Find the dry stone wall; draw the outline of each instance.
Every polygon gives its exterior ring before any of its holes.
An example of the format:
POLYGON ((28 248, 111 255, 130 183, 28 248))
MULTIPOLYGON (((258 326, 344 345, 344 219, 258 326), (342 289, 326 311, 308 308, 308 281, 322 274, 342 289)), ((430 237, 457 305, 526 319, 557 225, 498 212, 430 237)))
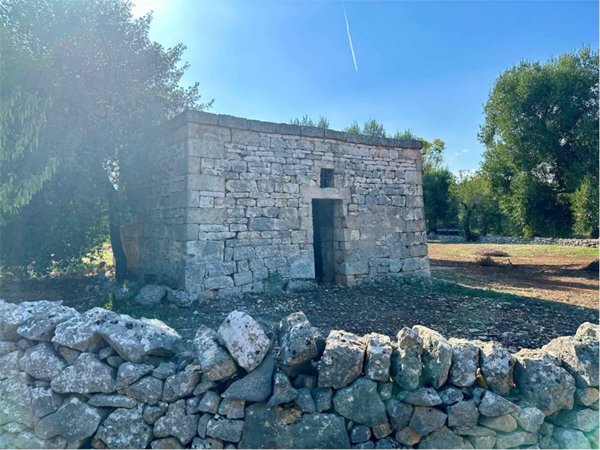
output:
POLYGON ((383 276, 429 276, 421 181, 420 142, 372 138, 317 128, 262 122, 227 116, 190 111, 168 123, 167 142, 159 154, 142 163, 132 184, 136 221, 122 230, 131 271, 139 275, 152 275, 181 289, 210 296, 260 292, 271 287, 300 286, 323 275, 315 265, 323 264, 326 281, 350 285, 367 278, 383 276), (315 226, 313 220, 317 215, 323 219, 315 226), (315 227, 318 232, 319 243, 315 243, 315 227))
POLYGON ((96 307, 82 314, 55 301, 24 302, 18 305, 0 301, 0 448, 360 448, 598 448, 598 358, 599 326, 584 322, 575 335, 556 338, 542 348, 512 354, 496 343, 446 338, 422 325, 402 329, 392 338, 374 333, 362 336, 335 329, 325 339, 300 311, 283 318, 276 329, 267 329, 246 313, 233 311, 216 330, 201 326, 194 339, 192 352, 177 352, 180 336, 159 320, 135 319, 96 307))

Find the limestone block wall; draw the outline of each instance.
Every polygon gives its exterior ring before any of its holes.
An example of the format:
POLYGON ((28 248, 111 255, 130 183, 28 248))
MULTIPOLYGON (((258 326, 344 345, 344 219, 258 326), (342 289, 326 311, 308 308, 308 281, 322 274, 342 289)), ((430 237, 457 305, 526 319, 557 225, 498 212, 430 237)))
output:
MULTIPOLYGON (((155 203, 140 209, 136 223, 154 223, 140 227, 151 229, 145 242, 162 239, 165 233, 159 232, 174 216, 183 226, 183 233, 177 236, 177 243, 167 246, 151 242, 133 271, 139 274, 162 268, 154 259, 162 258, 171 249, 182 249, 183 265, 175 278, 179 288, 209 294, 238 294, 244 292, 260 292, 272 286, 282 287, 288 281, 315 279, 315 247, 327 267, 323 269, 334 282, 351 285, 364 279, 380 276, 429 276, 421 181, 420 142, 372 138, 310 127, 262 122, 199 112, 187 112, 169 123, 168 128, 176 143, 167 153, 183 159, 185 172, 183 179, 185 205, 175 202, 155 203), (331 216, 330 225, 317 227, 324 238, 315 246, 313 220, 318 207, 331 216), (330 176, 328 183, 322 180, 328 170, 330 176)), ((167 189, 179 191, 180 173, 171 171, 167 189)), ((128 230, 129 242, 138 232, 133 224, 128 230)), ((164 198, 164 188, 158 198, 164 198)))
POLYGON ((422 325, 401 329, 394 338, 374 333, 361 336, 335 329, 325 339, 300 311, 283 318, 275 329, 266 329, 246 313, 233 311, 216 330, 202 326, 196 333, 192 352, 178 351, 180 335, 158 320, 136 319, 99 308, 80 313, 57 302, 42 301, 11 304, 0 301, 0 448, 457 448, 598 448, 598 370, 599 326, 584 322, 573 336, 558 337, 539 350, 524 350, 512 355, 498 343, 446 338, 422 325))

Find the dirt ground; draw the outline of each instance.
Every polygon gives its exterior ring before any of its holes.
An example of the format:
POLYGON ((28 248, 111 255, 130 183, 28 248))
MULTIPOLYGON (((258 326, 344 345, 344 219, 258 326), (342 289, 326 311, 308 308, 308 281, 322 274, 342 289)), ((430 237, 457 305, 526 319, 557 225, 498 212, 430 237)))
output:
POLYGON ((592 260, 594 251, 524 249, 517 246, 506 251, 510 256, 496 258, 498 267, 481 267, 475 262, 476 254, 485 246, 469 247, 442 244, 430 244, 433 282, 429 284, 403 284, 391 281, 364 284, 358 287, 322 286, 312 291, 300 293, 280 293, 251 295, 240 299, 210 300, 189 309, 180 309, 174 306, 138 307, 132 302, 116 303, 94 278, 35 280, 0 284, 0 298, 15 302, 38 299, 63 299, 64 303, 82 311, 94 306, 102 306, 137 317, 159 318, 177 330, 183 337, 182 347, 190 350, 193 337, 200 323, 216 329, 230 311, 236 309, 246 311, 272 329, 281 318, 294 311, 304 311, 313 325, 318 327, 326 336, 331 329, 343 329, 360 334, 379 332, 393 337, 402 327, 420 324, 437 330, 447 337, 475 338, 502 342, 512 351, 540 346, 557 336, 572 334, 583 321, 598 322, 598 274, 588 274, 577 269, 592 260), (508 257, 510 264, 504 262, 508 257))

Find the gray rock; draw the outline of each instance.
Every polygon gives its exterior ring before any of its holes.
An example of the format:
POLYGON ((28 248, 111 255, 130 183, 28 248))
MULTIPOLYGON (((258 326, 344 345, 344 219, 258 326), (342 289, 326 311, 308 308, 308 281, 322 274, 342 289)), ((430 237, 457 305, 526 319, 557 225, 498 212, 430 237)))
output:
POLYGON ((150 373, 154 370, 154 366, 147 364, 137 364, 129 362, 125 362, 118 367, 116 379, 116 385, 117 389, 122 389, 134 383, 144 376, 150 373))
POLYGON ((570 372, 575 379, 577 387, 583 388, 588 386, 597 387, 599 383, 599 346, 598 341, 591 339, 590 336, 583 333, 574 337, 568 336, 556 338, 542 348, 544 350, 560 359, 563 367, 570 372))
POLYGON ((537 445, 537 434, 523 431, 517 431, 506 434, 499 433, 496 437, 496 448, 512 448, 519 447, 525 445, 537 445))
POLYGON ((428 384, 437 389, 444 385, 448 377, 452 359, 452 347, 442 335, 428 328, 416 324, 412 329, 417 332, 423 341, 423 352, 421 356, 423 366, 422 379, 424 384, 428 384))
POLYGON ((20 308, 26 309, 28 313, 26 319, 17 327, 17 333, 21 336, 27 339, 37 341, 50 341, 57 325, 71 318, 79 316, 79 313, 73 308, 62 306, 62 301, 50 301, 43 300, 32 302, 22 302, 20 308))
POLYGON ((596 427, 598 428, 596 428, 590 432, 586 433, 586 437, 587 437, 591 444, 592 448, 598 448, 600 443, 600 428, 596 427))
POLYGON ((201 325, 196 334, 193 342, 199 364, 202 370, 204 377, 211 381, 215 381, 228 379, 236 373, 237 369, 234 361, 226 350, 218 343, 217 334, 211 329, 203 325, 201 325))
POLYGON ((280 349, 278 355, 278 359, 281 366, 288 372, 293 374, 296 367, 301 366, 309 362, 318 356, 317 341, 317 336, 303 312, 294 312, 280 321, 279 328, 279 339, 280 349))
POLYGON ((263 404, 253 404, 246 409, 246 424, 238 448, 348 448, 350 445, 343 418, 333 414, 323 414, 317 413, 306 415, 297 415, 291 410, 283 408, 269 408, 263 404), (270 427, 263 427, 263 423, 269 423, 270 427), (298 420, 289 420, 296 417, 298 420))
POLYGON ((112 412, 101 424, 95 437, 103 442, 109 448, 146 448, 152 439, 152 429, 143 419, 142 414, 143 406, 141 405, 132 409, 119 408, 112 412))
POLYGON ((470 436, 466 439, 470 442, 474 449, 490 449, 495 447, 496 439, 496 436, 470 436))
POLYGON ((155 406, 151 405, 145 405, 143 413, 143 418, 148 425, 153 425, 156 421, 166 413, 168 409, 168 404, 162 402, 155 406))
POLYGON ((297 391, 297 395, 294 401, 297 406, 305 413, 312 413, 316 412, 316 406, 311 394, 310 390, 306 388, 302 388, 297 391))
POLYGON ((294 379, 293 384, 292 382, 294 388, 299 389, 305 388, 309 389, 313 389, 318 386, 317 377, 311 375, 303 374, 298 374, 294 379))
POLYGON ((171 436, 176 437, 183 445, 187 445, 193 439, 196 434, 197 429, 198 415, 187 415, 185 412, 185 400, 179 400, 169 405, 166 415, 159 418, 154 425, 154 436, 159 438, 171 436))
POLYGON ((486 391, 479 405, 479 411, 483 416, 493 417, 518 413, 520 408, 517 405, 490 391, 486 391))
POLYGON ((544 421, 545 417, 544 413, 539 409, 535 407, 523 407, 517 417, 518 425, 526 431, 534 433, 537 433, 541 426, 544 421))
POLYGON ((480 367, 482 375, 489 389, 500 395, 505 395, 509 393, 513 386, 513 373, 516 360, 514 356, 498 343, 492 342, 487 342, 480 345, 480 367))
POLYGON ((166 289, 164 286, 156 285, 144 285, 140 290, 134 298, 134 302, 140 305, 145 306, 152 306, 160 304, 166 294, 166 289))
POLYGON ((130 299, 138 293, 140 288, 138 284, 134 282, 128 282, 120 286, 116 286, 113 290, 114 297, 117 302, 123 302, 130 299))
POLYGON ((54 391, 60 393, 78 393, 82 394, 95 393, 111 393, 116 390, 115 373, 114 369, 101 362, 95 354, 91 353, 81 353, 72 366, 66 367, 57 377, 52 380, 51 386, 54 391))
POLYGON ((189 308, 194 304, 199 302, 199 294, 196 294, 189 292, 181 290, 176 290, 168 289, 167 294, 167 302, 175 305, 181 308, 189 308))
POLYGON ((46 440, 40 438, 26 428, 23 429, 7 431, 3 433, 0 433, 0 448, 21 449, 57 448, 65 448, 67 444, 66 440, 61 437, 57 437, 46 440))
POLYGON ((378 384, 378 392, 380 397, 384 402, 391 399, 393 395, 393 383, 391 382, 381 382, 379 383, 378 384))
POLYGON ((229 419, 241 419, 244 417, 245 401, 241 400, 231 399, 224 398, 221 402, 218 409, 218 414, 225 417, 229 419))
POLYGON ((578 328, 576 332, 575 337, 583 341, 588 340, 599 342, 600 340, 600 325, 598 324, 587 322, 583 322, 578 328))
POLYGON ((38 418, 40 418, 54 412, 59 408, 63 401, 62 397, 51 390, 51 389, 43 387, 30 387, 31 401, 31 406, 33 411, 38 418))
POLYGON ((293 388, 287 376, 281 372, 277 372, 274 377, 273 392, 271 397, 268 402, 268 405, 272 407, 281 404, 289 402, 293 400, 297 397, 297 390, 293 388))
POLYGON ((473 401, 462 401, 448 407, 447 411, 448 417, 448 427, 473 427, 477 425, 479 418, 479 413, 477 407, 473 401))
POLYGON ((69 348, 70 347, 59 346, 58 351, 58 352, 67 363, 67 364, 71 365, 77 358, 81 353, 82 352, 69 348))
POLYGON ((150 443, 150 448, 155 449, 181 449, 185 448, 179 441, 179 440, 173 437, 167 438, 162 438, 154 440, 150 443))
POLYGON ((505 415, 493 417, 481 416, 478 422, 482 425, 497 431, 511 432, 517 429, 517 421, 513 416, 509 415, 505 415))
POLYGON ((44 342, 26 350, 19 361, 19 366, 23 371, 37 379, 49 381, 58 375, 66 366, 65 361, 57 354, 49 343, 44 342))
POLYGON ((232 420, 224 418, 220 416, 214 416, 208 423, 206 432, 208 436, 214 438, 229 442, 233 442, 236 443, 240 441, 245 422, 241 420, 232 420))
POLYGON ((365 343, 359 337, 354 334, 339 330, 331 330, 326 342, 326 347, 318 365, 319 370, 318 387, 331 387, 335 389, 339 389, 349 384, 358 378, 362 371, 365 348, 365 343))
POLYGON ((496 436, 497 433, 493 430, 482 426, 475 426, 473 427, 454 427, 453 430, 455 433, 464 436, 496 436))
POLYGON ((17 328, 32 315, 24 309, 21 309, 18 305, 0 300, 0 341, 18 341, 21 337, 17 332, 17 328))
POLYGON ((167 378, 164 385, 163 394, 163 401, 170 403, 181 398, 191 395, 194 389, 200 380, 200 374, 194 369, 198 366, 188 366, 186 369, 178 373, 167 378))
POLYGON ((113 348, 109 346, 105 346, 107 347, 104 347, 98 351, 98 356, 101 361, 106 360, 108 357, 116 355, 116 353, 113 348))
POLYGON ((13 342, 5 341, 7 342, 0 341, 0 357, 2 357, 10 353, 17 351, 18 349, 17 345, 13 342))
POLYGON ((368 441, 366 442, 354 445, 350 448, 357 449, 373 449, 375 448, 375 444, 371 441, 368 441))
POLYGON ((13 376, 19 373, 19 362, 23 355, 23 353, 20 349, 0 357, 0 380, 2 380, 13 376))
POLYGON ((427 388, 423 387, 411 392, 412 391, 402 391, 399 393, 397 398, 403 402, 418 406, 433 406, 438 405, 443 403, 438 393, 434 388, 428 387, 427 388))
POLYGON ((202 438, 194 438, 192 445, 192 449, 224 449, 223 442, 217 439, 209 438, 204 439, 202 438))
POLYGON ((272 392, 272 376, 275 364, 272 355, 267 355, 259 366, 253 371, 249 373, 244 377, 232 383, 226 391, 222 395, 223 398, 230 398, 254 402, 264 402, 269 398, 272 392))
POLYGON ((396 399, 390 399, 386 404, 386 410, 390 420, 393 428, 397 431, 399 431, 408 426, 414 410, 414 406, 404 403, 403 403, 396 399))
POLYGON ((396 440, 402 444, 410 448, 419 443, 422 436, 410 427, 406 426, 401 430, 398 431, 395 436, 396 440))
POLYGON ((444 425, 421 440, 418 448, 431 449, 462 449, 467 448, 467 445, 462 437, 455 434, 444 425))
POLYGON ((161 362, 158 367, 152 369, 152 376, 161 380, 165 380, 169 377, 176 374, 178 367, 176 363, 171 361, 167 362, 161 362))
POLYGON ((158 404, 162 397, 163 387, 163 382, 151 376, 146 376, 124 389, 123 392, 127 395, 139 401, 149 404, 154 405, 158 404))
POLYGON ((200 398, 193 396, 195 397, 190 397, 186 399, 185 398, 186 404, 186 414, 190 415, 191 414, 196 414, 200 412, 198 408, 199 402, 200 402, 200 398))
POLYGON ((599 427, 599 412, 589 409, 574 409, 572 410, 564 410, 560 411, 554 421, 557 424, 564 427, 573 428, 585 432, 590 432, 599 427))
POLYGON ((368 441, 371 437, 371 432, 370 428, 364 425, 355 425, 350 431, 350 442, 353 444, 362 443, 368 441))
POLYGON ((371 380, 364 378, 359 378, 354 383, 347 387, 337 391, 333 398, 333 404, 336 412, 346 418, 358 423, 371 426, 388 421, 385 404, 381 400, 377 392, 377 383, 371 380))
POLYGON ((587 449, 591 448, 590 442, 587 438, 581 431, 569 428, 560 427, 556 427, 554 432, 553 437, 561 448, 572 449, 587 449))
POLYGON ((516 354, 517 362, 514 373, 514 379, 517 386, 523 395, 524 399, 541 409, 547 416, 561 409, 571 409, 574 404, 575 381, 571 375, 560 366, 560 362, 557 358, 538 350, 531 350, 523 349, 516 354))
POLYGON ((103 347, 105 344, 101 337, 97 333, 102 324, 113 319, 117 315, 113 312, 97 307, 95 307, 78 316, 73 317, 57 325, 52 340, 56 344, 83 352, 90 351, 96 351, 103 347))
MULTIPOLYGON (((543 422, 540 426, 538 433, 542 436, 552 436, 554 432, 554 425, 548 422, 543 422)), ((530 430, 525 430, 528 431, 530 430)))
POLYGON ((198 405, 199 411, 206 413, 216 414, 219 408, 221 400, 219 394, 213 391, 207 391, 203 396, 200 401, 198 405))
POLYGON ((316 410, 319 412, 329 411, 332 407, 332 401, 333 393, 331 388, 323 388, 317 387, 311 391, 313 398, 315 402, 316 410))
POLYGON ((382 423, 372 426, 371 428, 373 432, 374 437, 379 440, 383 439, 388 436, 392 433, 392 428, 390 423, 386 422, 387 423, 382 423))
POLYGON ((25 373, 19 372, 0 382, 0 425, 13 422, 22 424, 30 428, 33 427, 37 419, 35 412, 32 407, 32 396, 28 382, 28 377, 25 373))
POLYGON ((246 313, 238 311, 233 311, 228 315, 219 328, 217 334, 220 341, 227 349, 233 358, 241 367, 250 372, 257 368, 261 363, 267 354, 271 346, 271 342, 259 324, 251 316, 246 313))
POLYGON ((378 333, 372 333, 367 335, 363 338, 366 342, 366 351, 364 372, 366 377, 376 381, 386 382, 390 380, 390 372, 392 349, 391 341, 389 337, 378 333))
POLYGON ((575 400, 576 404, 586 406, 590 406, 598 401, 599 397, 599 390, 596 388, 589 387, 587 388, 580 388, 576 389, 575 396, 575 400))
POLYGON ((197 430, 198 436, 202 438, 206 438, 206 434, 208 423, 214 416, 213 414, 205 413, 206 414, 202 414, 198 422, 197 430))
POLYGON ((431 407, 422 407, 418 406, 414 408, 414 412, 409 423, 409 427, 416 431, 421 436, 425 436, 444 425, 446 421, 447 416, 441 411, 431 407))
POLYGON ((376 446, 375 448, 380 449, 395 449, 400 447, 400 446, 399 442, 394 439, 390 437, 386 437, 377 441, 376 446))
POLYGON ((84 403, 76 397, 71 397, 64 402, 57 411, 46 416, 39 420, 35 426, 35 433, 40 437, 44 439, 48 439, 58 436, 63 436, 67 441, 68 448, 78 448, 84 441, 95 433, 101 421, 101 415, 97 409, 84 403))
POLYGON ((419 385, 422 372, 422 367, 421 356, 423 349, 423 341, 415 330, 405 327, 397 333, 397 344, 392 354, 391 367, 392 376, 395 383, 403 389, 412 390, 416 389, 419 385))
POLYGON ((469 387, 473 385, 475 381, 479 364, 479 347, 471 341, 464 339, 452 338, 448 340, 452 347, 452 364, 449 375, 449 381, 456 386, 463 387, 469 387))
POLYGON ((88 400, 88 404, 92 406, 100 407, 121 408, 125 408, 129 409, 134 408, 139 404, 135 399, 124 395, 112 394, 95 394, 88 400))
POLYGON ((438 394, 443 404, 447 405, 451 405, 456 403, 462 401, 464 397, 462 391, 452 386, 448 386, 438 391, 438 394))

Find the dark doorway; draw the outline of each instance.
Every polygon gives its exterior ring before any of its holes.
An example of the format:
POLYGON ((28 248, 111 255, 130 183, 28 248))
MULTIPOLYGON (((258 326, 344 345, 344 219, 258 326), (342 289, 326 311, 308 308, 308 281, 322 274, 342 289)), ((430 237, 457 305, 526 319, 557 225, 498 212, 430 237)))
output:
POLYGON ((312 206, 313 228, 313 242, 316 280, 320 283, 335 283, 335 265, 334 242, 334 200, 316 200, 312 199, 312 206))

